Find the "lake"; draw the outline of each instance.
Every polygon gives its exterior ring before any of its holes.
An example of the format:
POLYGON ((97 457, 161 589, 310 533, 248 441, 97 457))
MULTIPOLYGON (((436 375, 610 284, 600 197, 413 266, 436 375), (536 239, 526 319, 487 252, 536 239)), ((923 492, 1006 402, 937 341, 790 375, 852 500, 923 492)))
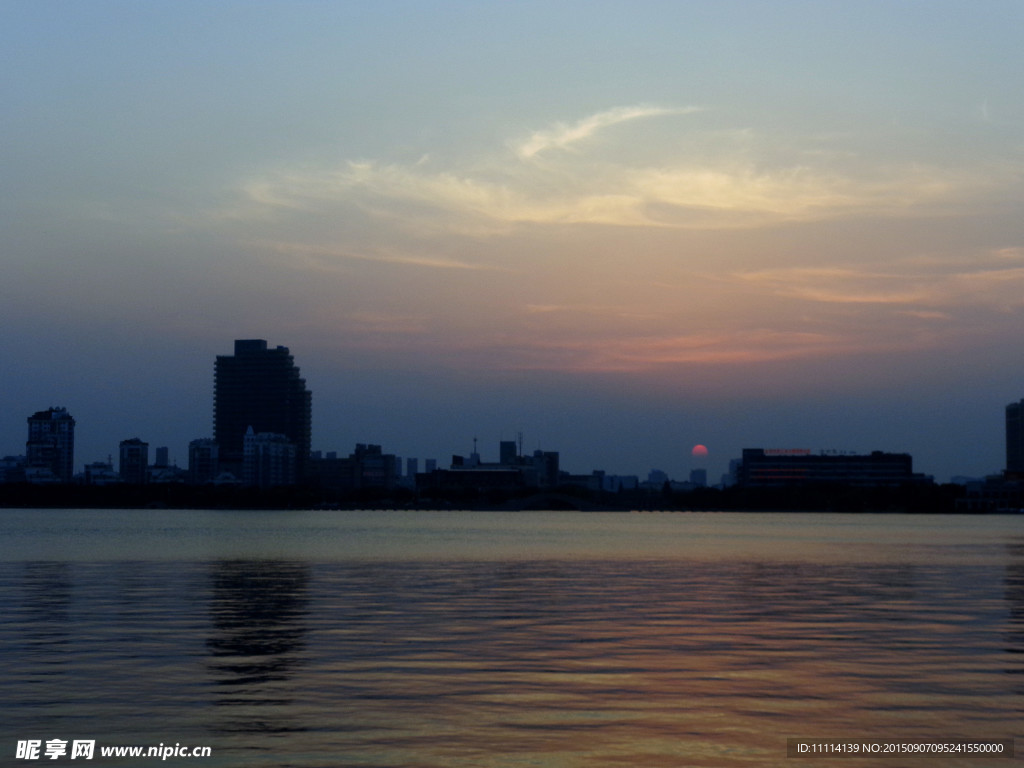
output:
POLYGON ((0 510, 1 764, 36 764, 356 767, 540 766, 546 768, 633 766, 1010 765, 1014 760, 953 753, 931 758, 787 757, 787 738, 906 743, 1018 739, 1024 737, 1024 517, 707 513, 0 510), (100 748, 129 745, 180 750, 166 759, 102 756, 100 748), (94 759, 70 758, 74 740, 95 743, 94 759), (44 750, 54 739, 68 742, 67 752, 49 760, 44 750), (17 758, 31 740, 41 743, 38 759, 17 758), (209 757, 182 756, 181 747, 209 746, 209 757))

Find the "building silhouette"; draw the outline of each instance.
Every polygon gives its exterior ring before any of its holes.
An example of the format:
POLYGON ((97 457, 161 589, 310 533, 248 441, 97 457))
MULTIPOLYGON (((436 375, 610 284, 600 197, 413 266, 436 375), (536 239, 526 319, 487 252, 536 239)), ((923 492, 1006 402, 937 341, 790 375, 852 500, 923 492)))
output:
POLYGON ((1007 405, 1005 409, 1005 428, 1006 472, 1017 475, 1024 474, 1024 399, 1007 405))
POLYGON ((287 347, 268 348, 266 340, 235 340, 233 356, 217 356, 215 364, 214 419, 214 441, 218 444, 220 469, 241 477, 244 469, 245 437, 251 427, 253 434, 268 433, 282 435, 295 447, 295 476, 301 480, 306 479, 311 443, 311 395, 287 347))
POLYGON ((1010 511, 1021 512, 1024 508, 1024 400, 1005 405, 1005 442, 1006 464, 1005 471, 998 475, 991 475, 967 483, 964 497, 956 501, 957 512, 972 513, 984 513, 1010 511))
POLYGON ((208 438, 194 439, 189 443, 188 476, 188 483, 195 485, 212 484, 220 473, 219 454, 219 448, 214 440, 208 438))
POLYGON ((449 469, 437 469, 432 460, 427 460, 425 472, 416 474, 416 488, 430 491, 468 491, 515 492, 525 488, 534 489, 549 489, 558 486, 563 479, 560 469, 560 457, 558 452, 537 450, 530 456, 519 455, 517 443, 510 441, 500 441, 499 446, 499 463, 481 461, 474 439, 474 450, 469 456, 453 455, 449 469))
POLYGON ((328 452, 325 456, 316 451, 311 460, 311 482, 321 489, 330 492, 377 491, 392 491, 399 485, 401 460, 393 454, 385 454, 380 445, 366 444, 357 444, 354 451, 347 457, 339 457, 336 452, 328 452))
POLYGON ((749 488, 779 488, 819 484, 827 484, 866 487, 897 487, 911 483, 929 482, 927 477, 913 472, 912 457, 908 454, 877 451, 864 455, 824 452, 816 454, 807 449, 759 449, 743 449, 737 477, 738 486, 749 488))
POLYGON ((155 448, 155 456, 153 464, 153 468, 166 468, 170 466, 169 452, 169 448, 165 446, 155 448))
POLYGON ((144 484, 147 480, 149 444, 136 437, 121 441, 119 445, 119 473, 124 483, 139 485, 144 484))
POLYGON ((28 418, 28 438, 26 444, 26 476, 31 480, 42 482, 71 482, 73 475, 74 443, 75 420, 70 416, 65 408, 52 407, 47 410, 37 412, 28 418))
POLYGON ((283 434, 265 432, 257 433, 250 427, 244 438, 242 481, 243 485, 264 488, 292 485, 296 484, 296 446, 283 434))

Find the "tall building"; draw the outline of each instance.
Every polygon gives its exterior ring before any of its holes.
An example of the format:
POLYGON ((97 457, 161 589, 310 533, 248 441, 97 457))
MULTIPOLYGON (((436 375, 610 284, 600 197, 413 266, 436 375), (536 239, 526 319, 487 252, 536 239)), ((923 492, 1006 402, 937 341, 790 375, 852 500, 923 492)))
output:
POLYGON ((287 347, 268 348, 266 340, 235 340, 233 356, 217 356, 215 366, 214 423, 214 441, 218 444, 220 468, 241 477, 244 465, 245 436, 251 427, 254 434, 267 433, 282 435, 295 446, 295 466, 297 479, 306 479, 311 443, 311 395, 287 347))
POLYGON ((71 482, 73 475, 74 440, 75 422, 65 408, 52 407, 47 410, 38 412, 28 418, 28 439, 26 443, 26 468, 50 474, 53 480, 61 482, 71 482))
POLYGON ((119 473, 122 480, 126 483, 140 485, 147 481, 148 461, 148 452, 149 444, 136 437, 121 441, 119 445, 119 473))
POLYGON ((1024 473, 1024 399, 1018 402, 1007 404, 1005 412, 1005 427, 1006 469, 1008 473, 1020 474, 1024 473))

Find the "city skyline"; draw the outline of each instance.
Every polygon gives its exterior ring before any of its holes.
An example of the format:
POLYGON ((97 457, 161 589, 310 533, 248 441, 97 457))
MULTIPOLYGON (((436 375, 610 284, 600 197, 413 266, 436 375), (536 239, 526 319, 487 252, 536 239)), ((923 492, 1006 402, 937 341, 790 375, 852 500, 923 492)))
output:
MULTIPOLYGON (((337 448, 312 450, 310 443, 312 428, 312 395, 289 349, 282 345, 271 347, 265 339, 235 339, 232 355, 217 355, 214 362, 213 437, 195 437, 189 440, 188 463, 179 467, 166 446, 156 447, 153 469, 175 467, 182 471, 175 480, 201 484, 211 482, 219 471, 246 485, 263 484, 254 480, 247 446, 251 438, 284 444, 290 454, 288 479, 278 478, 274 484, 301 485, 313 479, 305 468, 308 458, 344 454, 337 448), (206 449, 213 445, 219 470, 210 472, 206 449)), ((113 467, 113 458, 83 462, 83 474, 74 470, 75 419, 64 406, 48 408, 28 416, 28 436, 20 466, 47 469, 47 474, 65 484, 80 476, 89 484, 89 472, 113 467)), ((736 470, 746 466, 748 456, 768 456, 768 473, 777 471, 773 462, 785 464, 808 457, 814 466, 827 467, 849 455, 863 462, 878 462, 910 477, 914 457, 908 452, 893 452, 876 449, 861 453, 832 449, 782 448, 774 447, 744 448, 741 456, 728 457, 729 472, 722 475, 723 486, 736 482, 736 470)), ((986 473, 989 480, 1004 472, 1012 480, 1021 474, 1021 401, 1005 404, 1003 417, 1004 465, 1000 472, 986 473)), ((118 473, 124 481, 137 484, 145 482, 149 443, 137 437, 119 441, 118 473)), ((474 436, 468 460, 470 465, 509 466, 523 461, 523 433, 516 433, 516 440, 499 440, 499 462, 491 463, 478 450, 479 439, 474 436)), ((704 478, 697 485, 707 485, 707 447, 698 443, 690 450, 694 461, 688 476, 704 478)), ((392 455, 396 477, 404 476, 403 460, 416 467, 421 459, 431 465, 439 464, 436 457, 392 455)), ((682 478, 652 465, 646 473, 632 473, 635 479, 662 477, 665 481, 682 482, 682 478)), ((591 472, 627 478, 631 473, 616 471, 615 467, 592 467, 591 472)), ((379 455, 383 446, 371 443, 355 445, 355 453, 365 452, 367 445, 379 455)), ((462 468, 465 456, 452 452, 450 469, 462 468)), ((934 475, 919 471, 915 477, 923 481, 935 481, 934 475)), ((550 453, 557 465, 560 452, 550 453)), ((16 454, 7 454, 6 459, 19 459, 16 454)), ((450 466, 443 459, 439 466, 450 466)))
POLYGON ((51 406, 65 406, 77 421, 76 465, 103 459, 136 434, 183 465, 189 440, 211 435, 212 361, 231 339, 269 338, 289 344, 315 397, 312 450, 340 450, 371 441, 398 455, 438 459, 525 434, 525 450, 554 448, 574 473, 601 468, 641 476, 653 467, 683 478, 696 466, 692 446, 707 445, 709 479, 750 446, 905 452, 938 481, 997 472, 1004 467, 1004 407, 1024 394, 1024 241, 1019 30, 1024 11, 1018 3, 916 2, 464 3, 98 2, 55 5, 5 1, 1 203, 0 390, 0 453, 22 453, 25 416, 51 406))

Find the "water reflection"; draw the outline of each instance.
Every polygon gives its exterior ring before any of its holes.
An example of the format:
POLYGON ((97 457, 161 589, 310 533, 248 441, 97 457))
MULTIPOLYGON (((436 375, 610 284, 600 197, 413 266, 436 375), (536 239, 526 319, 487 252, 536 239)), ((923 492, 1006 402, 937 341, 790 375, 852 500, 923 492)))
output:
POLYGON ((211 587, 209 605, 211 632, 206 644, 209 652, 207 667, 216 687, 213 704, 226 710, 213 728, 219 732, 288 732, 305 730, 305 726, 289 710, 300 696, 293 678, 304 659, 310 569, 307 564, 281 561, 238 560, 216 562, 211 566, 209 578, 211 587))
POLYGON ((19 613, 24 625, 26 639, 36 642, 50 644, 64 644, 67 640, 72 600, 72 580, 71 567, 68 563, 56 562, 30 562, 23 565, 20 593, 22 597, 19 613))
MULTIPOLYGON (((1024 655, 1024 539, 1018 539, 1007 543, 1006 550, 1008 555, 1004 581, 1005 588, 1004 594, 1009 616, 1006 634, 1006 652, 1010 654, 1024 655)), ((1024 666, 1011 666, 1006 671, 1011 674, 1024 674, 1024 666)), ((1017 690, 1024 694, 1024 683, 1017 690)))
POLYGON ((209 743, 217 766, 386 766, 423 768, 532 765, 547 768, 634 766, 788 766, 785 738, 1024 738, 1024 537, 1003 538, 996 544, 964 539, 972 554, 930 561, 919 548, 902 560, 893 549, 872 561, 727 557, 398 559, 369 561, 222 557, 197 561, 0 562, 1 717, 18 735, 94 736, 104 743, 209 743))
POLYGON ((589 764, 679 765, 681 755, 701 755, 701 765, 780 764, 778 741, 788 735, 913 738, 944 737, 952 733, 1003 738, 1019 729, 1015 714, 1020 694, 992 674, 1008 662, 999 634, 1006 629, 1004 598, 997 574, 974 566, 933 568, 928 566, 574 561, 565 562, 336 565, 319 569, 311 630, 312 664, 302 675, 331 706, 331 716, 312 721, 334 749, 354 760, 379 760, 388 765, 472 765, 494 760, 496 752, 536 765, 569 765, 570 756, 589 755, 589 764))
MULTIPOLYGON (((72 623, 73 589, 73 576, 69 564, 56 562, 31 562, 23 564, 17 589, 4 607, 1 620, 9 634, 4 655, 11 654, 25 661, 11 668, 12 675, 26 691, 37 685, 48 688, 63 681, 66 685, 72 673, 74 658, 72 652, 74 627, 72 623)), ((44 706, 48 703, 45 698, 29 695, 24 698, 24 706, 44 706)))

